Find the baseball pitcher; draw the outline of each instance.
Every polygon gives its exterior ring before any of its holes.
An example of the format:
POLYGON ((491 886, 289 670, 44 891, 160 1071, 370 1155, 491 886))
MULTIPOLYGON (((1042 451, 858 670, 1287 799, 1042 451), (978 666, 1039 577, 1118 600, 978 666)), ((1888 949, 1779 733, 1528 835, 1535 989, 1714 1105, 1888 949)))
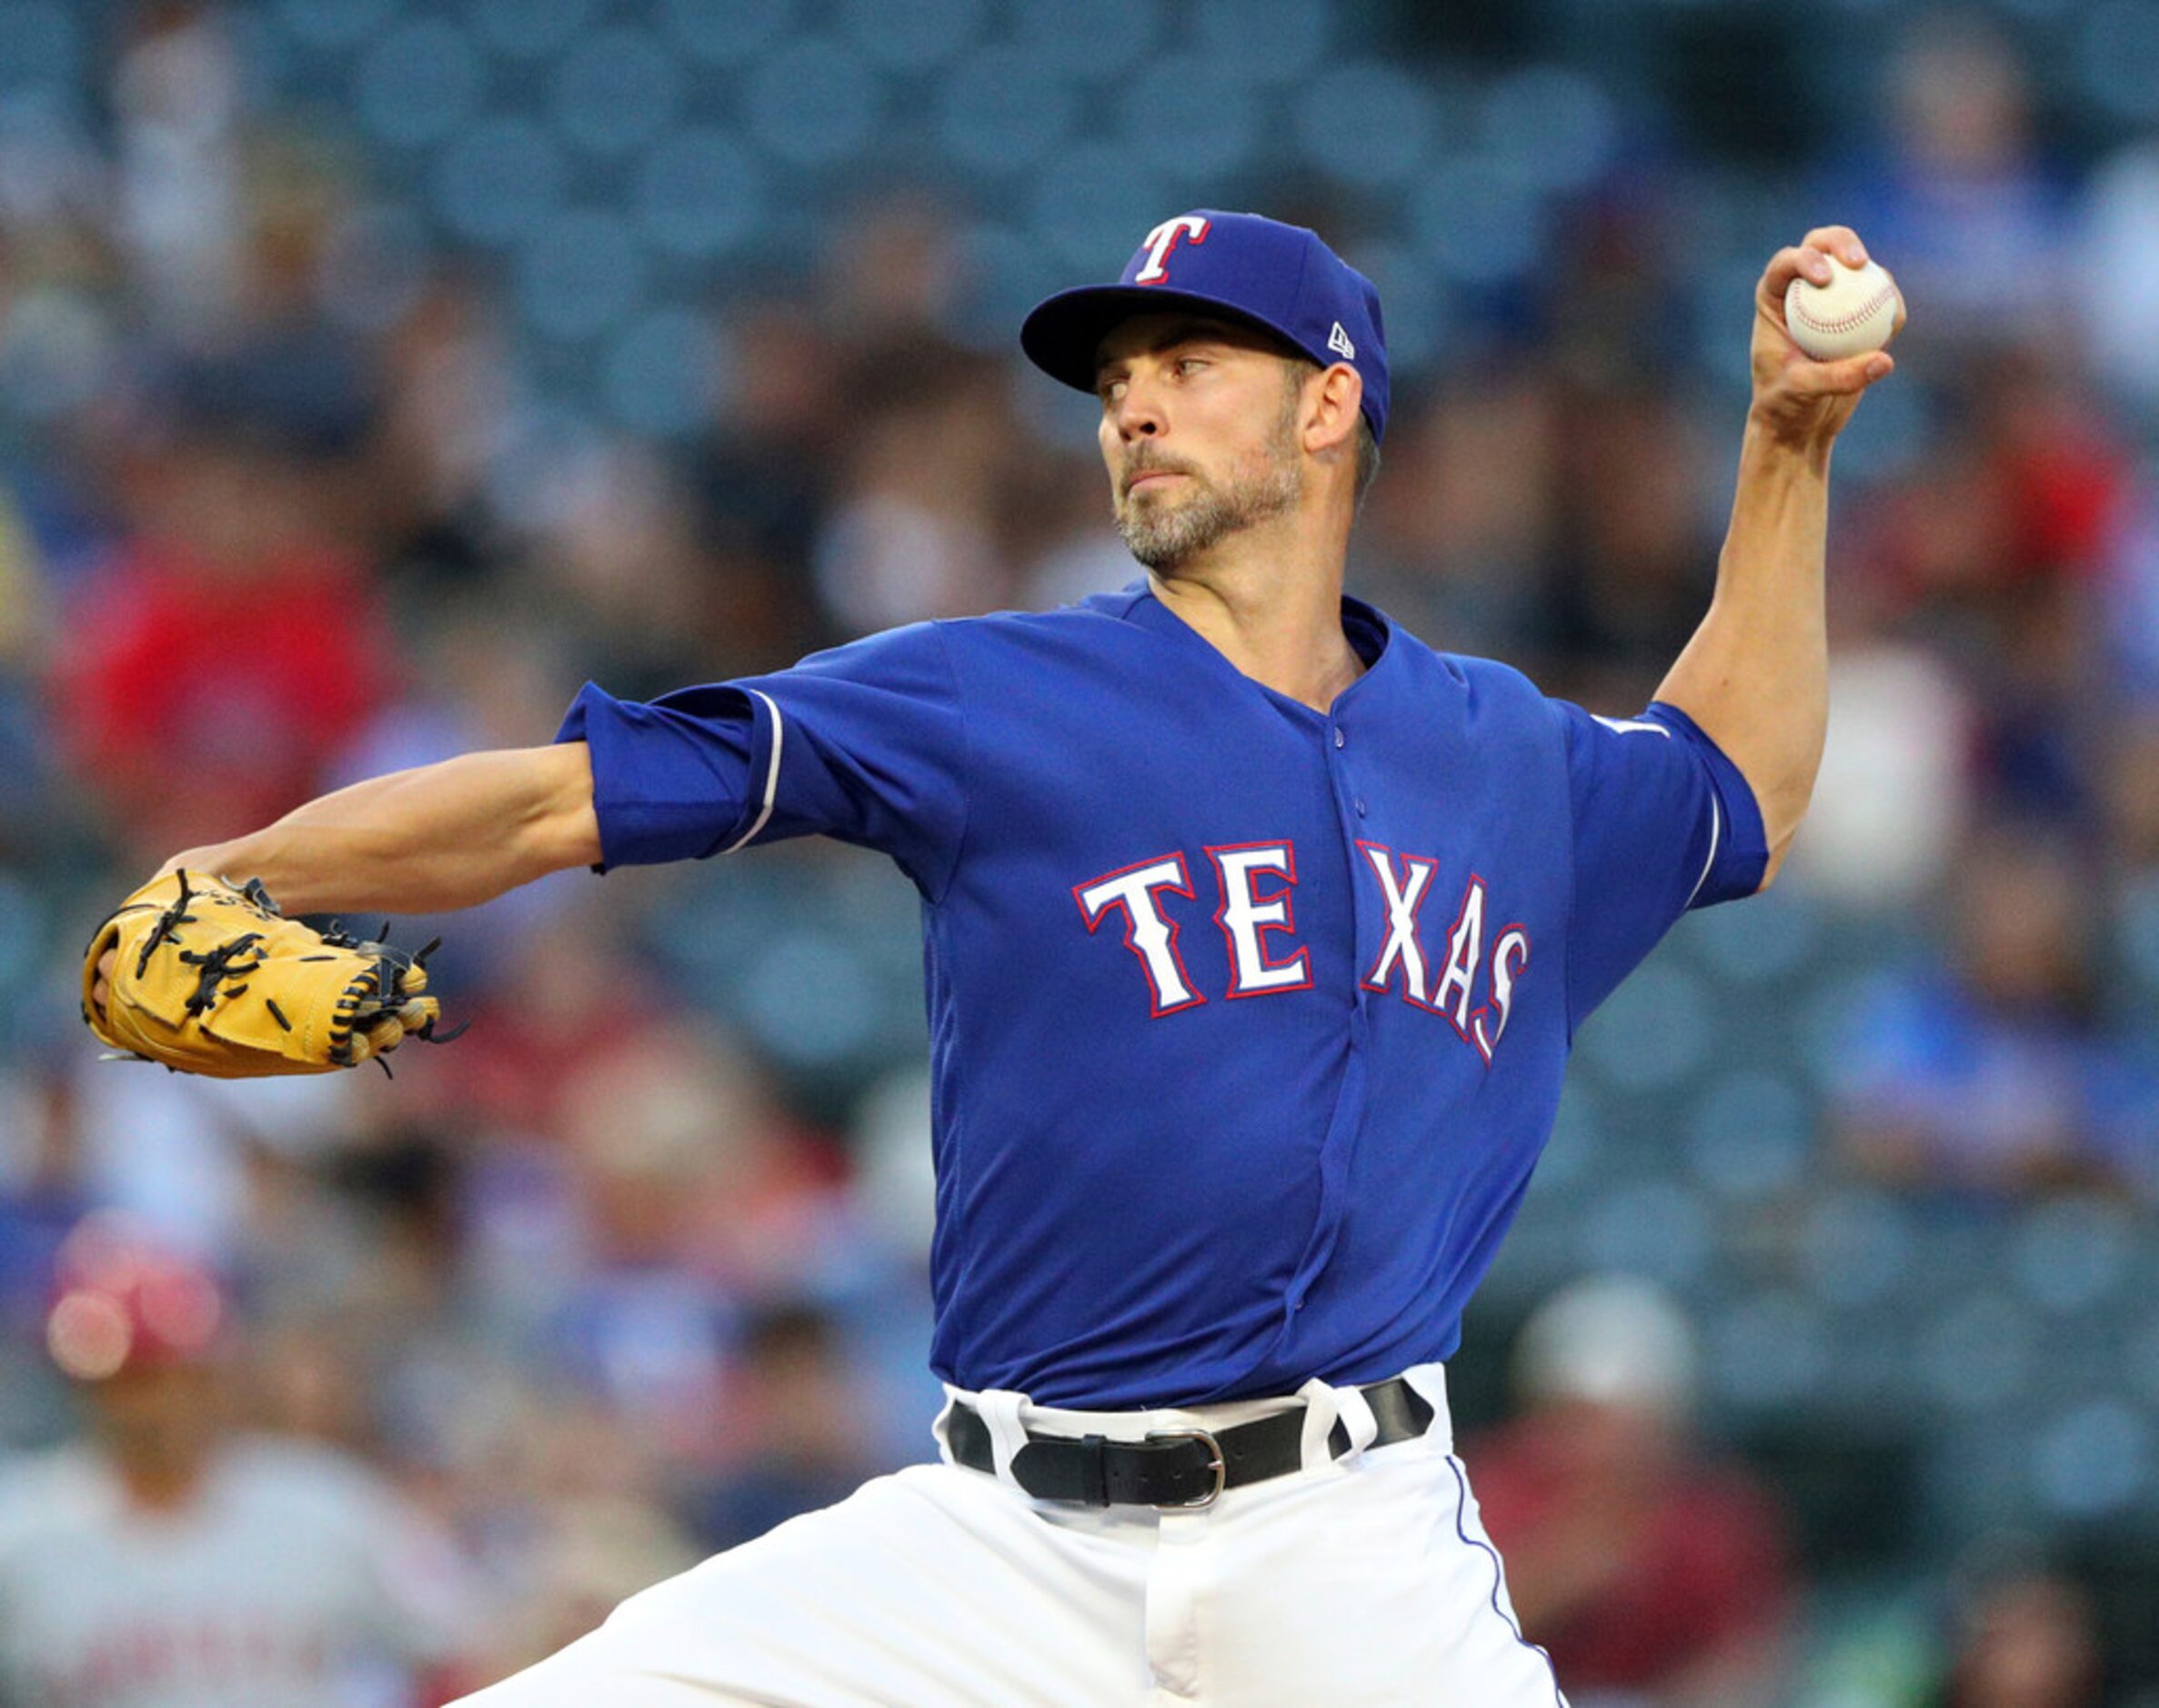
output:
POLYGON ((934 1070, 937 1463, 907 1470, 628 1601, 597 1633, 469 1700, 478 1708, 693 1708, 699 1704, 1560 1703, 1561 1683, 1517 1619, 1450 1431, 1444 1364, 1551 1130, 1573 1030, 1686 909, 1754 893, 1783 859, 1811 794, 1825 725, 1824 540, 1830 447, 1887 355, 1811 361, 1787 335, 1785 289, 1864 259, 1853 232, 1828 226, 1771 259, 1754 296, 1752 404, 1712 605, 1650 707, 1618 721, 1551 699, 1506 665, 1439 652, 1342 591, 1348 537, 1388 423, 1389 370, 1378 295, 1312 233, 1253 215, 1195 210, 1147 233, 1118 283, 1064 291, 1034 309, 1019 336, 1037 365, 1094 398, 1116 523, 1145 577, 1069 608, 904 627, 764 675, 628 703, 587 685, 550 747, 472 755, 333 793, 259 832, 181 854, 98 934, 85 972, 90 1020, 113 1047, 217 1072, 351 1064, 437 1022, 420 970, 375 944, 312 948, 287 912, 436 911, 468 906, 554 869, 700 859, 816 833, 883 850, 920 891, 934 1070))

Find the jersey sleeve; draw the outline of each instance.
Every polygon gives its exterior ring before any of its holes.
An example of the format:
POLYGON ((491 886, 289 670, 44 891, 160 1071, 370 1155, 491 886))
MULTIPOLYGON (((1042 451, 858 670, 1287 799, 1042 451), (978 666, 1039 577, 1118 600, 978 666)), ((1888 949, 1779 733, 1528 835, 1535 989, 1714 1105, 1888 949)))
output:
POLYGON ((1637 719, 1597 718, 1567 702, 1553 700, 1547 704, 1563 727, 1572 813, 1573 896, 1567 975, 1570 1027, 1579 1025, 1641 961, 1685 910, 1752 894, 1761 887, 1768 859, 1764 829, 1752 789, 1732 761, 1682 711, 1663 702, 1655 702, 1637 719))
POLYGON ((650 702, 619 701, 588 682, 570 708, 556 740, 584 740, 590 751, 603 857, 600 868, 697 859, 801 835, 821 834, 887 853, 934 900, 949 879, 966 824, 964 722, 945 638, 936 624, 915 624, 811 656, 785 672, 677 690, 650 702))

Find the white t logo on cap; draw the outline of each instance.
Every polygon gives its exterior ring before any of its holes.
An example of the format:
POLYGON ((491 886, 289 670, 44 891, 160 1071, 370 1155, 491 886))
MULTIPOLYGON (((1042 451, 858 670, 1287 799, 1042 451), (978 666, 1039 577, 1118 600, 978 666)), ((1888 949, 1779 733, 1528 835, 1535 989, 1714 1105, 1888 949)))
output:
POLYGON ((1354 362, 1356 356, 1355 347, 1341 322, 1337 320, 1333 325, 1327 345, 1329 349, 1339 354, 1346 360, 1354 362))
POLYGON ((1142 245, 1149 252, 1147 264, 1134 276, 1134 283, 1160 283, 1167 277, 1166 259, 1182 236, 1195 244, 1204 242, 1210 223, 1201 216, 1187 214, 1162 223, 1147 235, 1142 245))

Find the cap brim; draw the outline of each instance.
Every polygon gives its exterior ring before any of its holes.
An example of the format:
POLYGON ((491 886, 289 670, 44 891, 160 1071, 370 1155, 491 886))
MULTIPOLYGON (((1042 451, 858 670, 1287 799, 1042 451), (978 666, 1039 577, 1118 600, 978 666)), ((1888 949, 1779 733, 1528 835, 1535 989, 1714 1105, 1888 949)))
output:
POLYGON ((1026 316, 1019 332, 1023 351, 1039 367, 1064 384, 1090 393, 1095 389, 1099 351, 1104 338, 1118 324, 1132 316, 1180 306, 1211 317, 1250 327, 1279 340, 1292 351, 1303 348, 1286 330, 1249 312, 1204 295, 1154 286, 1113 285, 1074 287, 1043 300, 1026 316))

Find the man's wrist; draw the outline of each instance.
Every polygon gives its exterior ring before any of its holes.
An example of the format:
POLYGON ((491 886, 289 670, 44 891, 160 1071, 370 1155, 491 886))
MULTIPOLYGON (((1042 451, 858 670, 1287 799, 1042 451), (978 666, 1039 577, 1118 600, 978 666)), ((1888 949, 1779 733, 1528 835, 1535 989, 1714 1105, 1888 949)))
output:
POLYGON ((245 859, 236 859, 236 855, 245 857, 244 839, 193 848, 174 855, 159 870, 158 877, 180 869, 204 874, 236 884, 256 874, 232 869, 237 865, 245 863, 245 859))
POLYGON ((1742 460, 1783 462, 1818 477, 1826 477, 1836 434, 1797 423, 1758 402, 1750 407, 1742 442, 1742 460))

